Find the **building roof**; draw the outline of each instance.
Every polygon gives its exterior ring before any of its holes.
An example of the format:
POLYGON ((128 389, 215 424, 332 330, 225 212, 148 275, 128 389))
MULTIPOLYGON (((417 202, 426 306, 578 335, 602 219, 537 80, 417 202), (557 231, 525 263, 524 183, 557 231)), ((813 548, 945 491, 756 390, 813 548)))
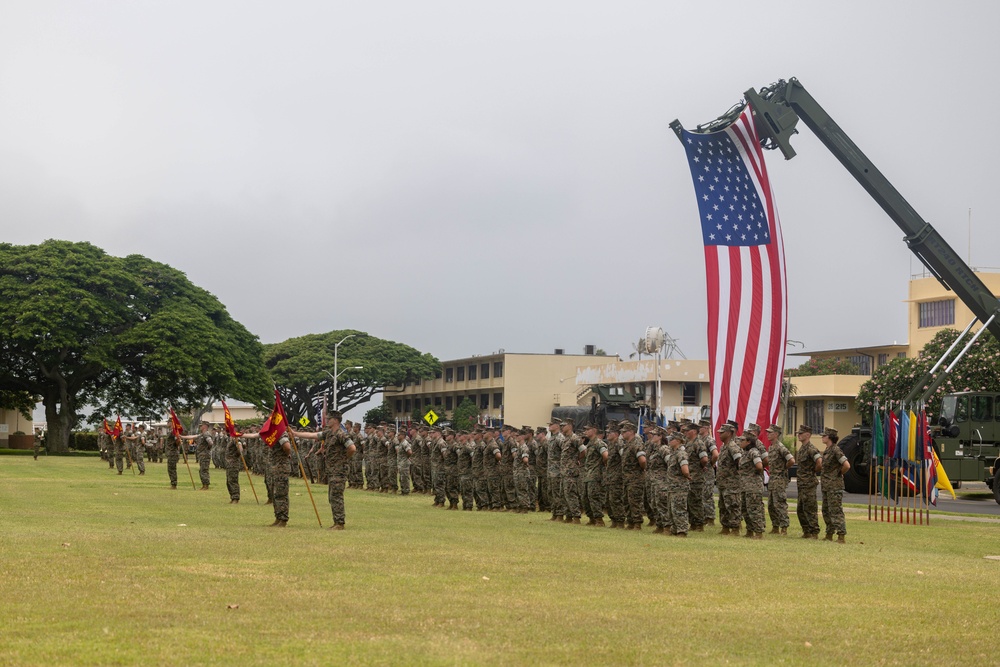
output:
POLYGON ((789 352, 787 356, 807 356, 835 354, 848 354, 857 353, 864 354, 876 351, 885 350, 906 351, 910 348, 908 344, 902 344, 894 343, 891 344, 868 346, 821 350, 794 352, 789 352))

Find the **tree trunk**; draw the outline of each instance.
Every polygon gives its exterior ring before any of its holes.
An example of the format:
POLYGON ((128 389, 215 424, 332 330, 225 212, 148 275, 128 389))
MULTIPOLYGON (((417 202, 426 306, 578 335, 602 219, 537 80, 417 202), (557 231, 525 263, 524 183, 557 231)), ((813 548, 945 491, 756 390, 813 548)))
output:
POLYGON ((60 405, 57 388, 52 387, 45 395, 43 399, 47 425, 46 448, 49 453, 67 453, 69 449, 69 440, 71 428, 71 421, 69 411, 65 404, 60 405))

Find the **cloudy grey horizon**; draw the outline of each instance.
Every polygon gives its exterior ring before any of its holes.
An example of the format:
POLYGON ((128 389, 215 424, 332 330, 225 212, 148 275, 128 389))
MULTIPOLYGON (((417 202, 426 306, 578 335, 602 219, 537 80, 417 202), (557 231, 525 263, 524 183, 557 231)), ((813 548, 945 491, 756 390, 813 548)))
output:
MULTIPOLYGON (((49 238, 89 241, 118 256, 137 253, 168 264, 220 298, 232 315, 265 342, 342 328, 360 329, 449 360, 504 349, 510 352, 580 352, 589 343, 626 358, 647 326, 660 326, 676 338, 687 358, 706 358, 705 270, 696 204, 682 148, 667 125, 676 117, 689 129, 724 113, 749 88, 796 76, 920 213, 975 267, 1000 267, 1000 226, 996 222, 997 139, 983 119, 995 112, 1000 95, 990 76, 1000 54, 993 32, 1000 10, 988 3, 852 3, 825 4, 776 2, 703 4, 566 2, 514 3, 12 2, 0 9, 0 213, 6 242, 31 245, 49 238), (283 300, 288 317, 270 318, 273 300, 283 300)), ((788 274, 789 336, 811 350, 905 342, 907 281, 922 268, 901 241, 901 232, 801 122, 793 161, 766 154, 783 230, 788 274)))

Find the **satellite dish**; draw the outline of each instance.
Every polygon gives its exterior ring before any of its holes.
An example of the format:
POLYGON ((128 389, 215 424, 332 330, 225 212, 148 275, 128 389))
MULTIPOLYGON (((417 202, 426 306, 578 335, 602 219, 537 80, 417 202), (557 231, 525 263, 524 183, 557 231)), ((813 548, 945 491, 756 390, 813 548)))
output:
POLYGON ((662 328, 656 327, 647 327, 644 340, 644 352, 647 354, 656 354, 662 349, 666 341, 666 335, 662 328))

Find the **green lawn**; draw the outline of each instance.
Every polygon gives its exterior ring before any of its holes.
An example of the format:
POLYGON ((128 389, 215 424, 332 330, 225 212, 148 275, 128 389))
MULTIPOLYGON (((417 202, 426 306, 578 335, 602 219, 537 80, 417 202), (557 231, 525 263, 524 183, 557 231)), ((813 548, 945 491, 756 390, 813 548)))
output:
MULTIPOLYGON (((451 512, 433 508, 427 496, 402 497, 347 490, 347 531, 319 530, 303 484, 292 480, 291 524, 285 530, 264 527, 274 521, 270 506, 257 506, 243 476, 243 501, 229 505, 222 471, 213 469, 211 491, 192 491, 182 463, 180 490, 168 489, 165 464, 147 464, 147 476, 117 475, 96 459, 0 457, 0 665, 204 664, 485 664, 876 665, 993 664, 1000 611, 995 599, 1000 563, 982 557, 1000 553, 1000 525, 939 520, 929 527, 868 523, 863 514, 848 513, 848 545, 766 535, 763 542, 698 533, 685 540, 660 535, 554 524, 541 515, 451 512)), ((313 488, 324 526, 332 523, 324 486, 313 488)))

